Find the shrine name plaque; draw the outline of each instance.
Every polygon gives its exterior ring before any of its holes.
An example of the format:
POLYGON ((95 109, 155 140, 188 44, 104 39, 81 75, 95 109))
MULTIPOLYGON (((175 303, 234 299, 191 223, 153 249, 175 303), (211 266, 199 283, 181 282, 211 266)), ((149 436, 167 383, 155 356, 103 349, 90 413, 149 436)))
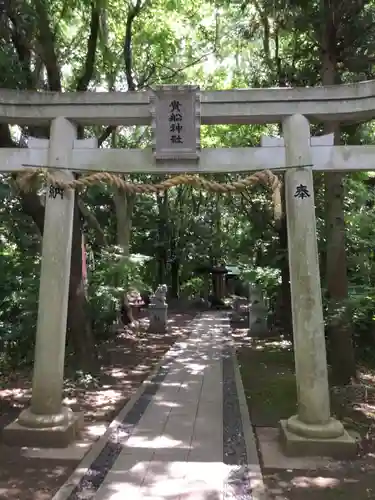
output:
POLYGON ((153 145, 153 151, 155 160, 179 160, 198 161, 200 150, 200 92, 198 86, 163 85, 154 88, 151 93, 150 100, 152 119, 153 145))

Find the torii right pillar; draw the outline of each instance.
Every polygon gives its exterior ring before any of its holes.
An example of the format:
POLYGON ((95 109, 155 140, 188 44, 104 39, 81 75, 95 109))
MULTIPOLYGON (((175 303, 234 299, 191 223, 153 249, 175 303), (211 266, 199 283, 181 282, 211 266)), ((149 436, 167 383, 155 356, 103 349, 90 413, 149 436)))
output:
POLYGON ((292 307, 294 346, 298 408, 298 414, 280 422, 280 430, 281 442, 286 455, 295 456, 323 455, 341 458, 355 456, 357 449, 356 441, 344 428, 342 423, 331 416, 321 290, 317 242, 310 136, 310 128, 308 120, 303 115, 292 115, 283 121, 283 131, 285 147, 286 164, 297 168, 287 168, 285 176, 285 188, 290 275, 292 307))

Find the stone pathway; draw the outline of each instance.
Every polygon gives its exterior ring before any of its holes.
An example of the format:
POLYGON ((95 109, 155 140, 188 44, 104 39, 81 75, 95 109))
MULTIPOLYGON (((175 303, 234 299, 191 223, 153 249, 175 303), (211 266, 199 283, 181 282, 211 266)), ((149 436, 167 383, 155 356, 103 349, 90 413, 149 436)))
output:
POLYGON ((264 498, 264 489, 253 432, 249 419, 238 369, 229 338, 229 321, 227 315, 221 312, 204 313, 190 323, 191 334, 187 340, 175 344, 165 357, 155 374, 144 383, 136 398, 127 405, 100 441, 92 449, 66 484, 59 491, 52 500, 76 500, 80 499, 113 500, 129 499, 134 500, 256 500, 264 498))

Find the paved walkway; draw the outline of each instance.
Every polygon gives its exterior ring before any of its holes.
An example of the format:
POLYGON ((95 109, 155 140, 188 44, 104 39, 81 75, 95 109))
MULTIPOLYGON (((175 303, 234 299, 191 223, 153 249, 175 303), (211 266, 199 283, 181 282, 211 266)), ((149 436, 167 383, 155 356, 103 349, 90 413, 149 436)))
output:
POLYGON ((253 433, 245 406, 242 384, 228 336, 229 321, 225 312, 204 313, 190 323, 191 334, 187 340, 176 344, 165 357, 156 374, 145 383, 137 397, 126 406, 100 443, 93 447, 66 485, 56 495, 53 500, 76 500, 80 499, 113 500, 225 500, 233 499, 252 500, 263 498, 262 481, 253 433))

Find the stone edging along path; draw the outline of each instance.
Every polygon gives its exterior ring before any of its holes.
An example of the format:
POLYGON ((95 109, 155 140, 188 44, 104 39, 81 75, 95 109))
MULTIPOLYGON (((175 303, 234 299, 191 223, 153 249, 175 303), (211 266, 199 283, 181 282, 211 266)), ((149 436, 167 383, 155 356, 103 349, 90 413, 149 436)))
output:
MULTIPOLYGON (((251 423, 238 363, 234 347, 227 347, 226 355, 223 359, 223 451, 225 463, 237 467, 231 473, 229 482, 233 482, 229 498, 237 498, 243 500, 266 500, 266 494, 254 431, 251 423)), ((226 492, 224 492, 224 500, 226 499, 226 492)))
MULTIPOLYGON (((223 459, 227 472, 227 479, 224 489, 224 499, 259 500, 264 498, 264 486, 253 431, 250 421, 246 401, 235 352, 230 339, 229 321, 224 319, 222 315, 216 313, 214 317, 220 317, 224 332, 221 354, 222 364, 222 377, 223 411, 222 419, 223 425, 223 459)), ((94 499, 99 488, 123 449, 122 442, 125 436, 130 436, 141 419, 170 370, 184 341, 175 343, 168 352, 111 424, 104 435, 95 443, 69 479, 55 495, 52 500, 78 500, 82 498, 89 499, 94 499)), ((208 316, 204 314, 193 319, 189 326, 193 328, 200 318, 208 316)))

